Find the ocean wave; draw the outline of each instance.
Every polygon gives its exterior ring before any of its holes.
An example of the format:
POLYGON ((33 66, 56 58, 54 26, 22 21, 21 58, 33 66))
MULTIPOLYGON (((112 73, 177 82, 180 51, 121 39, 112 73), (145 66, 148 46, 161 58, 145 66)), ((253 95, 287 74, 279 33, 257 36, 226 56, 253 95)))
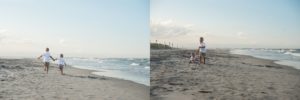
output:
POLYGON ((292 54, 292 52, 286 52, 283 54, 292 54))
POLYGON ((281 49, 277 49, 279 50, 273 50, 276 51, 279 53, 282 53, 286 51, 287 50, 281 49))
POLYGON ((127 58, 127 60, 134 60, 134 58, 127 58))
POLYGON ((150 68, 149 66, 147 66, 143 68, 147 69, 151 69, 150 68))
POLYGON ((138 66, 140 64, 136 63, 131 63, 130 65, 134 66, 138 66))
POLYGON ((300 58, 300 53, 291 53, 291 55, 295 56, 299 56, 300 58))
POLYGON ((300 63, 299 61, 293 61, 285 60, 281 60, 279 61, 275 61, 275 63, 283 65, 292 66, 297 69, 300 69, 300 65, 299 67, 300 63))
POLYGON ((100 61, 96 61, 99 63, 103 63, 103 60, 98 60, 100 61))
POLYGON ((300 58, 300 53, 293 53, 288 51, 288 52, 283 53, 286 54, 295 56, 299 56, 300 58))
POLYGON ((119 78, 125 79, 144 84, 149 84, 149 80, 150 67, 148 61, 149 63, 149 59, 129 58, 128 57, 129 60, 126 59, 128 58, 69 58, 67 63, 73 67, 83 69, 94 70, 92 71, 100 72, 97 74, 105 74, 104 76, 119 78))
POLYGON ((292 52, 297 51, 296 49, 289 49, 288 51, 292 52))
POLYGON ((94 70, 98 70, 94 68, 96 67, 91 66, 82 66, 76 65, 72 65, 72 67, 79 68, 79 69, 83 69, 94 70))

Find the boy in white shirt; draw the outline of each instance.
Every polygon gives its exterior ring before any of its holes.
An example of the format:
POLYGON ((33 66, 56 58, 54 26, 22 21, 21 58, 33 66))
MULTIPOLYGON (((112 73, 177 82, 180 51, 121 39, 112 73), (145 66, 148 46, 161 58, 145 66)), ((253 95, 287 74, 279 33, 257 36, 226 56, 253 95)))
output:
POLYGON ((61 75, 65 75, 63 73, 63 67, 66 66, 67 66, 65 61, 63 57, 63 54, 60 54, 60 58, 56 59, 58 60, 57 64, 58 63, 59 68, 61 72, 61 75))
POLYGON ((53 58, 49 52, 49 48, 46 48, 46 52, 39 56, 38 58, 39 60, 42 56, 43 57, 44 67, 44 71, 48 72, 46 73, 48 74, 49 67, 50 65, 50 60, 52 59, 54 61, 56 60, 54 59, 53 58))
POLYGON ((203 37, 200 37, 200 44, 199 49, 200 59, 200 63, 202 63, 202 58, 203 60, 203 64, 205 64, 206 48, 206 44, 202 41, 204 41, 203 37))

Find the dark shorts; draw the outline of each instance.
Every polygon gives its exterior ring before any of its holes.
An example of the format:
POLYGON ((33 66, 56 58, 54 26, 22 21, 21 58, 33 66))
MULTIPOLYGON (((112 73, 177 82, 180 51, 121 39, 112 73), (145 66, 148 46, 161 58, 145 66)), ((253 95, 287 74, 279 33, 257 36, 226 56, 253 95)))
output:
POLYGON ((205 57, 206 55, 206 53, 200 53, 200 57, 201 56, 205 57))
POLYGON ((51 64, 48 62, 44 62, 45 67, 46 66, 49 66, 51 64))
POLYGON ((59 69, 63 69, 64 65, 59 65, 59 69))

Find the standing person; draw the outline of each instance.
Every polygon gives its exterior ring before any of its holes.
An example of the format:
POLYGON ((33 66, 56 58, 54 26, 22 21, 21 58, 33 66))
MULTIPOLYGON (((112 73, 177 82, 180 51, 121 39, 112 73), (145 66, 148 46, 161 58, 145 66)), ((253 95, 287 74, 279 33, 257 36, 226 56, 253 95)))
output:
POLYGON ((39 56, 38 58, 39 60, 42 56, 43 58, 44 67, 44 71, 48 72, 46 73, 48 74, 48 73, 50 62, 51 58, 54 62, 55 60, 51 55, 49 52, 49 48, 46 48, 46 52, 39 56))
POLYGON ((56 59, 58 60, 57 64, 58 62, 58 66, 61 72, 61 75, 65 75, 63 73, 63 67, 66 66, 67 66, 65 61, 63 57, 63 54, 60 54, 60 58, 56 59))
POLYGON ((204 65, 205 63, 206 49, 206 44, 204 42, 204 38, 202 37, 200 37, 200 44, 199 48, 200 60, 200 64, 202 62, 204 65))

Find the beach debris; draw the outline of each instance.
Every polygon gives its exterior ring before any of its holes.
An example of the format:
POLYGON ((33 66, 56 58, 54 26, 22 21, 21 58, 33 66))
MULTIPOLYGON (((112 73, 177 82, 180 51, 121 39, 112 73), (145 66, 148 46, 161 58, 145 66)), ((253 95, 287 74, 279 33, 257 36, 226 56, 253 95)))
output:
POLYGON ((8 66, 3 65, 2 64, 0 68, 6 68, 8 66))
POLYGON ((171 82, 169 82, 169 85, 183 85, 183 83, 171 82))
POLYGON ((212 91, 204 90, 201 90, 197 92, 201 93, 212 93, 212 91))
POLYGON ((94 79, 106 80, 107 79, 103 77, 91 76, 87 76, 87 78, 94 79))

